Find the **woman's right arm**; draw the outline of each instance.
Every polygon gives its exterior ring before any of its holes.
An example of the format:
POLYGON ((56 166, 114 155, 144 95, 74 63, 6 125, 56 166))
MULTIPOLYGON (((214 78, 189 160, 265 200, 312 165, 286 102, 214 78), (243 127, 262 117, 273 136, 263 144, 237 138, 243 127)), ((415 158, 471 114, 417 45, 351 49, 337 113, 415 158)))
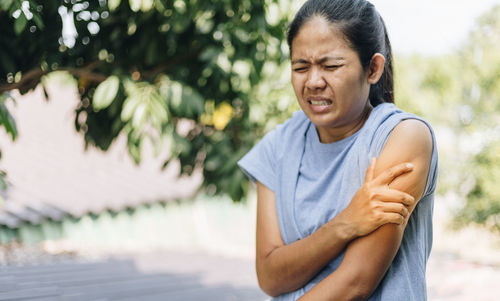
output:
POLYGON ((367 171, 364 184, 357 192, 346 209, 315 232, 301 240, 286 245, 282 239, 278 219, 274 192, 261 183, 257 181, 257 226, 256 249, 256 267, 259 284, 263 291, 272 296, 278 296, 287 292, 293 291, 303 286, 342 251, 350 241, 358 237, 371 233, 382 225, 389 223, 400 224, 408 214, 407 206, 414 204, 414 198, 408 194, 388 188, 388 184, 399 176, 411 171, 413 166, 406 164, 400 164, 386 171, 377 177, 378 181, 373 178, 375 160, 373 160, 367 171))

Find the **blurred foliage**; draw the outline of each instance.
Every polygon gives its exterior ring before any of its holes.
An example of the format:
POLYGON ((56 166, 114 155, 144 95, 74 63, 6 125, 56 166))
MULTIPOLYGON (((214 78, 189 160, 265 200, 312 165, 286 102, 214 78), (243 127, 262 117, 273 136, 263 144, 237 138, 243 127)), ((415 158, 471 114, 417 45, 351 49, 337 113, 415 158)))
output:
POLYGON ((466 165, 465 174, 469 174, 471 190, 467 191, 465 206, 458 212, 456 221, 459 226, 474 223, 482 225, 500 234, 500 188, 498 184, 500 180, 500 46, 500 5, 498 5, 478 19, 477 27, 470 35, 467 45, 461 54, 463 60, 462 83, 464 98, 459 116, 463 124, 462 128, 469 142, 475 144, 471 151, 471 155, 466 165))
POLYGON ((480 153, 474 156, 470 167, 470 171, 474 177, 474 183, 473 187, 467 194, 467 200, 466 204, 457 215, 455 222, 459 225, 464 225, 472 222, 482 224, 491 229, 500 232, 500 189, 498 183, 500 176, 500 138, 483 147, 480 153))
POLYGON ((457 195, 465 201, 456 214, 454 226, 462 227, 472 223, 482 225, 491 230, 500 230, 500 186, 496 184, 500 181, 500 54, 500 6, 496 6, 477 20, 476 25, 459 51, 446 55, 431 57, 414 56, 396 57, 396 83, 395 92, 398 105, 408 111, 421 115, 430 121, 440 136, 437 142, 440 153, 440 157, 438 193, 444 195, 450 193, 457 195))
MULTIPOLYGON (((250 149, 262 132, 263 124, 270 113, 280 114, 276 109, 268 110, 256 118, 250 118, 249 107, 254 97, 259 97, 264 73, 272 73, 267 64, 272 64, 275 73, 288 56, 284 38, 291 4, 286 1, 270 0, 224 0, 155 0, 41 1, 1 0, 0 5, 0 94, 17 88, 23 94, 44 83, 43 77, 54 71, 66 71, 76 79, 81 100, 76 110, 75 127, 84 135, 85 143, 106 151, 119 134, 127 136, 129 154, 136 162, 140 162, 142 145, 150 139, 158 154, 163 147, 170 147, 170 157, 165 159, 164 167, 173 160, 180 160, 182 174, 190 174, 196 170, 202 171, 204 177, 203 188, 212 194, 227 193, 235 200, 240 200, 245 194, 247 182, 235 162, 250 149)), ((9 130, 8 124, 2 119, 3 125, 9 130)))
MULTIPOLYGON (((16 123, 14 119, 10 113, 6 105, 6 101, 13 101, 15 105, 15 101, 10 95, 10 93, 6 92, 0 95, 0 126, 1 124, 14 142, 17 136, 17 128, 16 123)), ((7 188, 6 176, 7 172, 0 169, 0 190, 6 190, 7 188)), ((0 195, 0 207, 3 203, 3 199, 0 195)), ((0 152, 0 159, 1 157, 1 150, 0 152)))
MULTIPOLYGON (((7 91, 17 89, 23 94, 46 82, 42 78, 54 71, 66 71, 76 80, 81 101, 76 110, 75 127, 82 133, 87 144, 106 150, 118 135, 126 135, 130 156, 139 163, 143 142, 150 139, 159 154, 164 147, 170 147, 170 155, 164 165, 179 159, 183 175, 200 169, 204 177, 202 188, 210 194, 228 193, 234 200, 240 200, 246 193, 248 183, 235 163, 258 139, 299 109, 290 82, 290 69, 284 36, 292 5, 289 1, 273 0, 250 1, 178 0, 38 1, 0 0, 0 121, 13 140, 17 134, 15 124, 4 104, 11 99, 7 91)), ((395 57, 396 103, 404 109, 422 116, 431 122, 439 135, 440 164, 438 194, 452 193, 464 198, 464 205, 456 215, 456 224, 462 226, 474 223, 485 225, 490 229, 500 229, 500 186, 496 185, 500 178, 500 5, 481 17, 460 50, 444 55, 429 57, 416 55, 395 57)))
POLYGON ((460 59, 458 54, 449 54, 437 57, 422 57, 418 55, 406 56, 395 56, 395 93, 397 105, 406 111, 422 116, 431 123, 435 130, 441 135, 437 142, 440 154, 439 161, 439 173, 437 189, 438 194, 446 194, 450 189, 454 189, 463 179, 460 171, 463 161, 463 155, 455 137, 459 136, 463 127, 461 119, 457 115, 463 100, 463 94, 460 79, 456 74, 460 67, 460 59))

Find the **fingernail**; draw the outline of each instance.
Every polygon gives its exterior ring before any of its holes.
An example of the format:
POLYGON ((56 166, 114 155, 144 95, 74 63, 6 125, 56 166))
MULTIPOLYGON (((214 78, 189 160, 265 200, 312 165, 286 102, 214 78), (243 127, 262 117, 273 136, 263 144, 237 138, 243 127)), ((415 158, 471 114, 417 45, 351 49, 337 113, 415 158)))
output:
POLYGON ((407 163, 406 166, 408 169, 411 169, 415 166, 411 163, 407 163))

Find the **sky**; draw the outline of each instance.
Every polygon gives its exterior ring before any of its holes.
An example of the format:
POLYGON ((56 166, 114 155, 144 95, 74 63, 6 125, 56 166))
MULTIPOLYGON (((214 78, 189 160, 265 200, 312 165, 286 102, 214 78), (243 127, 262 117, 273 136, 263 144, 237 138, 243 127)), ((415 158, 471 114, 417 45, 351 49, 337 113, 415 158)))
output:
POLYGON ((496 4, 500 4, 500 0, 370 0, 376 7, 382 16, 388 29, 394 53, 401 54, 417 53, 427 55, 436 55, 448 53, 459 48, 473 27, 476 18, 490 9, 496 4))

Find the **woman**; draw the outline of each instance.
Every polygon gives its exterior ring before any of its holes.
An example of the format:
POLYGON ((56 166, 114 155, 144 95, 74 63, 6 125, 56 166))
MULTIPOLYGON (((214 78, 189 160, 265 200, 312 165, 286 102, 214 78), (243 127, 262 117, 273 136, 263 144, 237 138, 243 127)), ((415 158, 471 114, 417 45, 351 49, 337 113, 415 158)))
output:
POLYGON ((432 129, 417 116, 403 112, 393 104, 392 62, 391 49, 383 20, 370 2, 363 0, 309 0, 302 6, 289 27, 288 40, 291 55, 292 83, 301 110, 285 123, 268 134, 238 163, 258 187, 256 264, 258 279, 262 289, 276 300, 426 300, 425 268, 432 241, 432 211, 437 169, 437 155, 432 129))

